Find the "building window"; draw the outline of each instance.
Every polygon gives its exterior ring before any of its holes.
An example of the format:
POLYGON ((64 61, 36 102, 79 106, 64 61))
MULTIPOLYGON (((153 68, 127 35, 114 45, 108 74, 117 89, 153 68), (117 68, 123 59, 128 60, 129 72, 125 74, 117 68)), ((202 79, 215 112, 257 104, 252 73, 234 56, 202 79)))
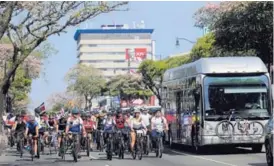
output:
POLYGON ((114 74, 116 74, 116 69, 113 70, 114 74))

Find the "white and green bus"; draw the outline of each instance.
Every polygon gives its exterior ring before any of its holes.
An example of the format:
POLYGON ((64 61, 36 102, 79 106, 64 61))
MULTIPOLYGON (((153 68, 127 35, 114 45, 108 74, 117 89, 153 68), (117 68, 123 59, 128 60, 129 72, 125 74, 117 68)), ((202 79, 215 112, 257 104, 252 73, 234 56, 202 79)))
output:
POLYGON ((189 145, 194 147, 198 151, 209 145, 223 145, 247 147, 252 147, 253 151, 257 152, 261 151, 264 140, 264 126, 269 119, 272 106, 270 89, 271 85, 269 74, 265 65, 258 57, 217 57, 215 58, 203 58, 191 63, 167 70, 164 75, 162 89, 162 105, 166 116, 173 120, 169 121, 170 128, 168 140, 171 145, 175 143, 189 145))

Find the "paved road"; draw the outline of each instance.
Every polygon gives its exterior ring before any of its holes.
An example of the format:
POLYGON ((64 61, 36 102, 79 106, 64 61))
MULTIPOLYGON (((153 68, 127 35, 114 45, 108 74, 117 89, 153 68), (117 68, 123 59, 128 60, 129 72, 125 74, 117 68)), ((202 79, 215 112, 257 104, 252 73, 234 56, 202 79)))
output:
POLYGON ((105 154, 97 152, 91 152, 91 156, 87 157, 83 156, 78 163, 72 162, 72 157, 67 154, 66 161, 62 161, 55 155, 43 155, 41 159, 37 159, 33 162, 30 161, 30 157, 26 154, 22 159, 19 158, 14 149, 7 151, 5 156, 0 156, 0 166, 49 166, 91 166, 121 166, 122 164, 128 166, 266 166, 265 155, 264 153, 253 153, 248 149, 237 149, 227 150, 213 149, 217 152, 201 155, 195 155, 189 150, 185 148, 183 151, 181 146, 180 150, 176 150, 166 149, 162 159, 156 158, 153 153, 148 156, 145 156, 141 161, 137 160, 132 160, 131 156, 127 154, 124 160, 120 160, 114 157, 112 161, 106 160, 105 154))

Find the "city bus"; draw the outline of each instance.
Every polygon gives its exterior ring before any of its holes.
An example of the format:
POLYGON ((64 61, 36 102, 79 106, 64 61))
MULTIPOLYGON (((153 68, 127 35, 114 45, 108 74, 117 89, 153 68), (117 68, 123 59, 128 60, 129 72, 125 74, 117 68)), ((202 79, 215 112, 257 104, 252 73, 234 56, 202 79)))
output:
POLYGON ((167 138, 170 145, 175 144, 182 144, 191 146, 198 152, 205 150, 207 146, 214 146, 212 145, 235 147, 251 147, 253 152, 261 152, 264 141, 264 127, 270 117, 272 107, 271 84, 270 77, 266 67, 260 58, 256 57, 215 57, 213 58, 202 58, 194 62, 170 69, 164 73, 161 93, 163 110, 166 116, 173 117, 168 119, 169 127, 169 133, 167 138))

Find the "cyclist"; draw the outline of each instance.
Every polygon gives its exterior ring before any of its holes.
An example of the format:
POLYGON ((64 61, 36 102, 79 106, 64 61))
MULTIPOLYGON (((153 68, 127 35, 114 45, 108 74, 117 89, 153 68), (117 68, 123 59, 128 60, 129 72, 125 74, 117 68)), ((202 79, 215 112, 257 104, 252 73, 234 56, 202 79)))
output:
MULTIPOLYGON (((16 117, 15 124, 13 126, 12 130, 13 130, 15 134, 15 138, 21 138, 19 137, 24 136, 21 134, 24 134, 26 128, 26 124, 23 120, 23 116, 21 115, 17 115, 16 117)), ((17 144, 17 149, 19 146, 19 144, 17 144)), ((18 139, 16 140, 19 141, 18 139)))
POLYGON ((147 129, 145 124, 142 119, 140 115, 140 109, 136 109, 134 112, 134 116, 131 121, 131 127, 130 125, 131 129, 131 150, 132 152, 136 141, 136 131, 139 130, 143 130, 144 128, 144 136, 146 133, 147 129))
MULTIPOLYGON (((93 132, 95 128, 95 125, 94 121, 92 121, 90 116, 86 115, 84 115, 83 118, 83 125, 85 129, 85 130, 87 133, 87 137, 89 137, 91 144, 93 141, 93 132)), ((92 151, 92 146, 90 150, 92 151)))
MULTIPOLYGON (((97 146, 97 150, 99 150, 100 144, 100 135, 102 130, 103 132, 104 128, 104 122, 106 118, 106 111, 104 110, 99 114, 97 114, 98 118, 97 116, 97 126, 96 124, 97 130, 96 138, 97 146)), ((102 144, 101 146, 103 146, 102 144)))
MULTIPOLYGON (((121 132, 123 137, 126 138, 125 135, 126 135, 125 126, 125 120, 121 111, 119 110, 118 109, 115 119, 116 130, 121 132)), ((117 142, 115 142, 115 145, 118 145, 118 139, 119 139, 117 136, 117 142)))
MULTIPOLYGON (((71 113, 72 113, 72 116, 69 117, 67 121, 67 124, 65 133, 68 134, 68 132, 78 133, 80 136, 81 132, 85 137, 86 133, 85 128, 83 128, 83 121, 81 117, 79 115, 79 110, 76 108, 74 108, 71 113)), ((80 145, 79 147, 80 143, 80 139, 78 139, 78 144, 77 149, 79 153, 80 150, 80 145)), ((80 156, 78 153, 78 158, 80 158, 80 156)))
POLYGON ((60 146, 62 135, 66 128, 67 121, 67 117, 63 116, 61 117, 60 118, 58 122, 58 133, 57 131, 58 135, 58 148, 60 148, 60 146))
POLYGON ((35 117, 34 116, 30 116, 29 119, 29 120, 26 124, 25 137, 29 136, 27 135, 31 135, 34 137, 32 137, 34 141, 34 143, 33 150, 36 158, 38 158, 37 151, 37 140, 39 136, 39 125, 35 119, 35 117))
POLYGON ((47 129, 49 128, 49 125, 47 120, 45 120, 44 116, 41 116, 40 119, 40 124, 38 124, 39 126, 39 135, 40 135, 42 136, 44 141, 45 141, 46 145, 48 142, 48 133, 47 129))
POLYGON ((58 131, 58 123, 56 119, 55 119, 53 115, 49 115, 49 117, 48 121, 49 127, 53 127, 54 128, 57 133, 58 131))
POLYGON ((162 115, 161 110, 156 110, 155 115, 151 120, 151 131, 152 129, 151 133, 153 145, 154 148, 155 146, 156 141, 155 143, 155 141, 159 133, 163 136, 164 132, 164 130, 168 131, 168 126, 166 118, 163 116, 162 115))
POLYGON ((113 114, 110 112, 107 113, 107 118, 105 119, 103 123, 104 125, 105 141, 107 138, 109 133, 113 133, 114 132, 115 122, 113 118, 113 114))

